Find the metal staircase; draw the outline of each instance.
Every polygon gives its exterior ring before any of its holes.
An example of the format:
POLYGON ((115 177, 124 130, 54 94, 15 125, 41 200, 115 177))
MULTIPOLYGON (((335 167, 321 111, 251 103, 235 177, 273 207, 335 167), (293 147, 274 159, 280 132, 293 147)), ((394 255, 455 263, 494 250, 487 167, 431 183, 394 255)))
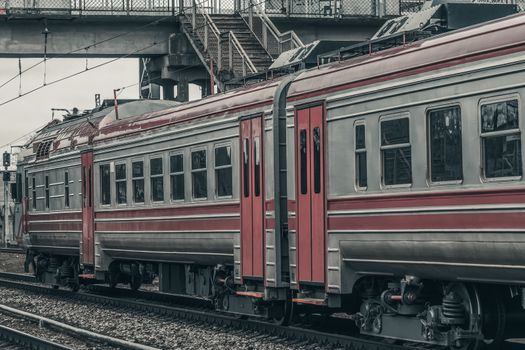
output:
POLYGON ((295 47, 304 46, 299 38, 292 32, 281 34, 265 14, 254 5, 250 6, 248 10, 233 14, 223 14, 219 15, 211 14, 197 1, 193 0, 192 6, 185 9, 181 21, 181 28, 210 75, 222 92, 231 87, 242 85, 248 80, 255 80, 260 79, 276 57, 282 52, 295 47))

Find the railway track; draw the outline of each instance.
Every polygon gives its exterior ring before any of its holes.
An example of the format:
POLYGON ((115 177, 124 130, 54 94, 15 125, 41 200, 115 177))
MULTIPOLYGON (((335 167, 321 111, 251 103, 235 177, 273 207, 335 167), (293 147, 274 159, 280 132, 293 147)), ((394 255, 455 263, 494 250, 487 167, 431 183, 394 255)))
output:
POLYGON ((25 350, 29 349, 34 350, 73 350, 73 349, 48 340, 43 338, 38 337, 16 329, 2 325, 0 325, 0 348, 6 350, 25 350))
POLYGON ((21 248, 13 247, 0 247, 0 253, 16 253, 23 254, 24 252, 25 251, 21 248))
MULTIPOLYGON (((175 319, 183 319, 191 322, 208 324, 231 330, 235 329, 244 332, 251 332, 265 336, 274 337, 294 343, 300 343, 317 344, 321 347, 325 347, 366 350, 398 350, 421 349, 420 346, 408 344, 391 344, 378 340, 353 336, 300 326, 283 326, 267 322, 262 320, 241 318, 213 311, 210 304, 203 301, 193 302, 189 308, 187 302, 189 298, 180 297, 154 292, 147 292, 143 291, 135 292, 125 289, 113 289, 102 286, 92 286, 91 291, 74 293, 66 290, 57 290, 49 287, 28 283, 37 281, 32 276, 7 273, 0 273, 0 286, 21 289, 41 294, 52 295, 57 297, 90 302, 109 307, 137 311, 143 313, 152 313, 164 317, 171 317, 175 319)), ((434 346, 432 349, 441 349, 434 346)))
POLYGON ((126 349, 127 350, 160 350, 153 347, 124 340, 70 325, 51 318, 45 317, 33 312, 29 312, 0 303, 0 349, 24 349, 47 350, 84 350, 93 349, 116 350, 126 349))

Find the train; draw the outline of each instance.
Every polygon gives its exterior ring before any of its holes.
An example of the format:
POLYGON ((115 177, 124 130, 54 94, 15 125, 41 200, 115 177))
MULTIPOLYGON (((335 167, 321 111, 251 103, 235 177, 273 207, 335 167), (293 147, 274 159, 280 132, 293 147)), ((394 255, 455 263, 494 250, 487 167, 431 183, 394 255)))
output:
POLYGON ((27 262, 41 281, 77 290, 82 283, 129 284, 134 290, 158 276, 160 291, 211 300, 219 311, 286 324, 294 313, 345 314, 354 321, 356 330, 363 335, 453 349, 500 349, 505 339, 524 336, 525 306, 525 196, 523 127, 525 118, 525 15, 519 14, 373 53, 332 63, 180 104, 160 101, 135 101, 119 106, 118 114, 111 105, 49 124, 32 137, 18 156, 17 176, 20 234, 27 251, 27 262))

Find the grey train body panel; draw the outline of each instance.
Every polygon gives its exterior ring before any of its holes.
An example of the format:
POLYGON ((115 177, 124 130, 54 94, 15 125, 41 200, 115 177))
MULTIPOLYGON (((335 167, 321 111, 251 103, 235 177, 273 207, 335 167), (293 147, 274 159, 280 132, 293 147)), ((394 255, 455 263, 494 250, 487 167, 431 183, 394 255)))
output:
MULTIPOLYGON (((519 100, 519 125, 525 125, 525 109, 522 102, 525 91, 525 54, 520 53, 453 67, 327 95, 300 102, 326 101, 326 183, 328 202, 348 198, 357 198, 364 203, 378 195, 399 195, 405 193, 433 194, 450 192, 460 196, 464 190, 487 190, 511 188, 524 185, 523 177, 516 179, 489 180, 482 177, 480 170, 481 158, 479 109, 482 102, 515 99, 519 100), (460 106, 462 122, 463 180, 459 183, 432 183, 428 180, 427 111, 455 105, 460 106), (381 177, 382 171, 379 145, 381 140, 379 132, 380 119, 399 116, 409 117, 412 172, 412 184, 395 187, 383 186, 381 177), (354 129, 357 122, 366 125, 366 140, 368 184, 366 190, 357 189, 355 181, 354 129)), ((450 230, 437 224, 434 230, 408 230, 355 228, 348 226, 341 230, 327 230, 327 292, 337 294, 351 293, 355 282, 361 277, 369 275, 399 276, 414 275, 423 278, 447 280, 476 281, 525 285, 525 226, 510 230, 504 228, 493 230, 450 230)), ((386 208, 382 210, 359 209, 350 211, 339 210, 327 211, 327 218, 368 218, 370 223, 403 213, 386 208)), ((521 213, 525 209, 523 205, 490 204, 481 208, 471 205, 435 208, 435 212, 459 213, 476 211, 521 213)), ((288 113, 288 145, 294 142, 294 114, 288 113)), ((413 215, 423 214, 429 209, 417 206, 406 209, 413 215)), ((288 169, 294 169, 294 150, 288 150, 288 169)), ((290 180, 296 177, 289 176, 289 199, 294 199, 293 192, 295 186, 290 180)), ((521 154, 525 153, 525 143, 521 132, 521 154)), ((290 232, 290 241, 295 242, 295 232, 290 232)), ((291 270, 296 270, 292 261, 291 270)), ((294 257, 295 249, 289 253, 294 257)))

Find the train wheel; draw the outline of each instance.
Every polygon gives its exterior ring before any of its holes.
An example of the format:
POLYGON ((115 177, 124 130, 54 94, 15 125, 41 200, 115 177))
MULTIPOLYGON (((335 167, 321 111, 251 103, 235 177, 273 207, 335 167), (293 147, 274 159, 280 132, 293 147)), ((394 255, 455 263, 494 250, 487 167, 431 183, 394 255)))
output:
MULTIPOLYGON (((464 331, 469 331, 474 333, 479 332, 481 333, 483 322, 483 305, 478 288, 472 285, 466 285, 462 283, 453 283, 448 288, 449 292, 454 292, 461 298, 463 307, 468 318, 466 324, 462 327, 464 331)), ((450 349, 457 350, 482 350, 487 349, 484 339, 474 338, 469 340, 466 339, 457 341, 450 349)))
POLYGON ((141 280, 139 278, 133 277, 132 276, 130 283, 130 287, 133 291, 137 291, 141 286, 141 280))
POLYGON ((472 285, 467 285, 460 283, 454 283, 447 288, 461 297, 465 312, 469 319, 463 329, 474 333, 479 332, 483 335, 483 339, 478 338, 469 340, 460 340, 450 349, 457 350, 497 350, 502 349, 503 337, 505 326, 505 309, 502 299, 496 294, 487 293, 472 285))
POLYGON ((483 349, 490 350, 499 350, 504 348, 505 333, 506 327, 506 309, 503 296, 496 290, 490 289, 484 289, 480 291, 481 304, 483 308, 482 327, 482 332, 484 336, 484 345, 483 349))
POLYGON ((110 288, 116 288, 117 284, 118 284, 119 278, 118 272, 112 271, 110 269, 109 278, 109 284, 110 288))
POLYGON ((137 264, 132 264, 131 267, 130 286, 131 289, 135 291, 139 289, 142 283, 142 275, 140 274, 139 267, 137 264))
POLYGON ((280 302, 274 302, 271 308, 271 319, 275 324, 282 325, 288 325, 292 319, 293 311, 293 303, 288 300, 280 302))
POLYGON ((79 283, 77 282, 71 282, 69 285, 70 290, 73 292, 78 292, 80 287, 79 283))

